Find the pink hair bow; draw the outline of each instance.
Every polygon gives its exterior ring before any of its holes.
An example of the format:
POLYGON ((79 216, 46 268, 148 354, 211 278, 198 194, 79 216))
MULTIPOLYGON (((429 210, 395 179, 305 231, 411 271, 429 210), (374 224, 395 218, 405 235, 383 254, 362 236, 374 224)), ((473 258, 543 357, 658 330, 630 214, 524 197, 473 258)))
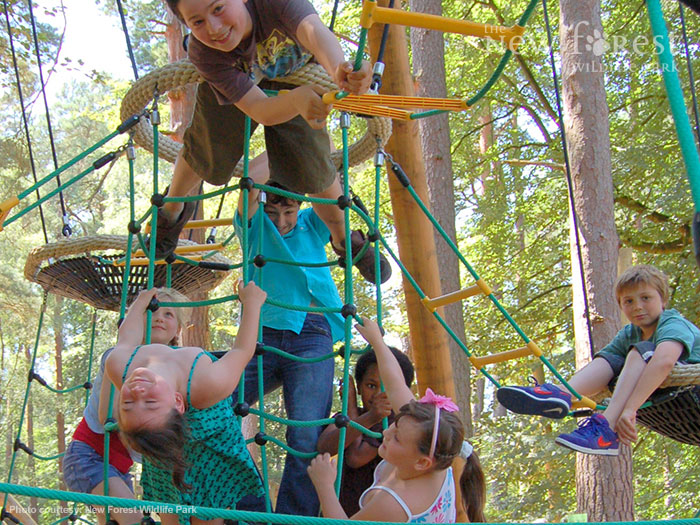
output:
POLYGON ((424 403, 433 405, 441 409, 445 410, 449 412, 454 412, 459 411, 459 407, 449 397, 440 395, 434 393, 431 388, 427 388, 425 395, 419 400, 420 403, 424 403))

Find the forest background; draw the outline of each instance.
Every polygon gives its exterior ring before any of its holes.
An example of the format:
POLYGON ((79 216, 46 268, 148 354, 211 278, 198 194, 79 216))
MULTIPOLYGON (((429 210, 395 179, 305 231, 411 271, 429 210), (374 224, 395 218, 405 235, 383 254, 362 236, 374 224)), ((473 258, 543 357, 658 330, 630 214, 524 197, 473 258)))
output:
MULTIPOLYGON (((536 340, 566 378, 575 368, 567 185, 546 27, 541 4, 530 19, 522 49, 487 96, 472 110, 450 116, 450 147, 457 240, 462 252, 531 339, 536 340)), ((693 207, 662 82, 657 70, 644 1, 601 2, 603 32, 579 43, 601 56, 608 102, 616 228, 627 260, 657 265, 671 276, 672 306, 700 325, 700 307, 695 300, 698 282, 690 232, 693 207)), ((12 31, 37 177, 43 177, 112 131, 119 123, 119 106, 134 77, 83 64, 79 53, 68 55, 62 50, 65 25, 79 8, 34 4, 44 79, 50 95, 49 111, 56 153, 54 161, 48 134, 27 4, 22 0, 4 1, 12 31)), ((454 379, 472 386, 462 410, 471 412, 473 438, 489 482, 487 518, 495 522, 559 521, 576 511, 575 458, 552 443, 555 435, 574 426, 574 421, 548 422, 510 415, 494 402, 493 387, 476 374, 469 377, 464 357, 454 379)), ((34 346, 43 292, 23 278, 23 265, 29 251, 46 243, 39 214, 36 210, 0 233, 0 433, 3 442, 2 477, 9 471, 23 407, 29 359, 34 346)), ((634 450, 634 512, 637 519, 686 518, 698 511, 697 488, 700 476, 700 450, 642 429, 634 450)), ((100 352, 114 343, 117 315, 52 295, 47 298, 45 323, 38 339, 37 370, 53 387, 64 388, 87 381, 93 315, 97 326, 93 368, 100 352)), ((63 193, 73 236, 125 232, 129 200, 125 160, 104 167, 63 193)), ((0 160, 0 202, 17 194, 34 183, 6 25, 0 33, 0 160)), ((41 456, 60 454, 80 418, 85 396, 84 390, 59 396, 34 384, 20 437, 41 456)), ((489 42, 445 34, 446 83, 448 95, 467 99, 480 89, 502 55, 502 48, 489 42)), ((164 33, 168 17, 161 0, 125 2, 128 30, 140 76, 170 61, 164 33)), ((464 302, 465 343, 477 356, 520 346, 517 336, 486 301, 471 300, 464 302)), ((445 16, 491 23, 515 23, 527 2, 445 0, 442 5, 445 16)), ((42 461, 18 452, 12 482, 62 489, 57 461, 42 461)), ((388 333, 410 352, 400 278, 394 277, 384 295, 388 333)), ((236 333, 237 308, 229 304, 209 308, 208 336, 213 349, 227 349, 236 333)), ((677 2, 663 2, 682 83, 689 85, 677 2)), ((359 31, 358 2, 340 2, 335 30, 344 36, 350 57, 359 31)), ((144 212, 151 192, 152 155, 138 150, 136 203, 144 212)), ((523 361, 494 366, 490 373, 503 383, 522 384, 531 373, 533 364, 523 361)), ((372 203, 373 169, 370 162, 352 171, 352 187, 368 203, 372 203)), ((49 242, 62 237, 58 198, 42 207, 49 242)), ((699 18, 686 11, 690 61, 698 66, 699 18)), ((100 16, 91 25, 121 27, 115 1, 99 1, 100 16)), ((392 213, 384 183, 381 222, 383 234, 395 244, 392 213)), ((560 67, 556 3, 548 3, 556 66, 560 67)), ((359 311, 372 312, 372 289, 357 281, 359 311)), ((41 524, 55 519, 49 506, 26 499, 41 524)), ((272 447, 273 482, 281 474, 282 456, 272 447)), ((314 2, 323 19, 329 22, 333 5, 314 2)), ((229 295, 233 278, 229 277, 211 296, 229 295)), ((169 180, 171 164, 160 162, 162 179, 169 180)), ((214 216, 218 201, 205 204, 205 216, 214 216)), ((228 197, 223 216, 231 216, 234 197, 228 197)), ((235 245, 226 252, 232 260, 241 260, 235 245)), ((124 42, 121 55, 128 71, 130 65, 124 42)), ((280 399, 267 405, 281 414, 280 399)), ((254 140, 254 150, 261 151, 260 134, 254 140)), ((337 124, 330 126, 339 145, 337 124)))

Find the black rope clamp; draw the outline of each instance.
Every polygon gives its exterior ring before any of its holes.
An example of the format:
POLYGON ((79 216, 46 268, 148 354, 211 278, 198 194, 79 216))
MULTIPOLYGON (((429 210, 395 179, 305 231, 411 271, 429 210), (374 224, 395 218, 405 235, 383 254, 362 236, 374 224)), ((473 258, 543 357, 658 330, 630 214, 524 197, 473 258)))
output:
POLYGON ((259 356, 264 354, 265 352, 264 344, 261 342, 256 342, 256 346, 255 348, 254 355, 259 356))
POLYGON ((133 127, 139 122, 141 115, 133 115, 120 124, 117 128, 118 133, 123 133, 129 130, 133 127))
POLYGON ((149 310, 153 312, 157 311, 159 307, 159 303, 157 298, 153 297, 150 301, 147 307, 147 310, 149 310))
POLYGON ((233 410, 235 415, 243 417, 245 417, 249 414, 250 410, 250 407, 248 403, 244 402, 239 402, 234 406, 233 410))
POLYGON ((159 193, 155 193, 151 198, 150 200, 152 205, 156 206, 156 207, 160 208, 163 206, 164 202, 164 195, 159 193))
POLYGON ((337 202, 338 207, 342 210, 344 210, 350 206, 352 202, 349 196, 342 195, 338 197, 338 204, 337 202))
POLYGON ((28 382, 35 380, 39 383, 45 387, 49 387, 46 381, 39 375, 35 373, 33 369, 30 369, 28 376, 28 382))
POLYGON ((18 519, 4 508, 3 508, 1 512, 0 513, 0 522, 2 522, 6 520, 6 519, 16 524, 21 524, 21 521, 18 519))
POLYGON ((33 455, 34 453, 32 449, 18 439, 16 439, 14 443, 13 449, 16 453, 16 451, 21 449, 22 450, 29 455, 33 455))
POLYGON ((260 432, 255 435, 254 439, 255 443, 261 446, 265 445, 268 441, 267 436, 262 432, 260 432))
POLYGON ((350 420, 347 415, 339 414, 334 417, 334 423, 337 428, 340 428, 347 427, 350 421, 350 420))
POLYGON ((345 318, 356 315, 357 311, 357 309, 355 305, 351 304, 345 304, 341 309, 341 315, 345 318))
POLYGON ((250 191, 254 189, 254 182, 252 178, 248 177, 242 177, 239 182, 239 186, 241 190, 246 190, 250 191))

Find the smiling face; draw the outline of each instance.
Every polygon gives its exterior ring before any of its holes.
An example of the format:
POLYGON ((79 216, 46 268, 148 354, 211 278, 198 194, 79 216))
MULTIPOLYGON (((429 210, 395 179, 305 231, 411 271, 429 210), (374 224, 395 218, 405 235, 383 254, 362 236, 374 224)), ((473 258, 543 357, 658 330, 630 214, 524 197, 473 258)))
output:
POLYGON ((151 343, 170 345, 179 333, 179 325, 175 309, 171 307, 161 307, 151 314, 151 343))
POLYGON ((182 18, 197 40, 211 48, 226 52, 230 52, 252 33, 252 21, 249 13, 244 4, 244 0, 180 0, 177 7, 182 18))
POLYGON ((665 305, 659 292, 654 286, 646 283, 640 283, 640 284, 623 288, 619 294, 619 304, 624 314, 630 322, 641 329, 644 339, 648 339, 652 336, 665 305))
POLYGON ((365 409, 369 409, 372 404, 374 395, 378 392, 380 392, 380 377, 378 368, 376 364, 373 364, 368 366, 361 380, 358 385, 358 390, 361 397, 363 406, 365 409))
POLYGON ((289 205, 290 201, 286 200, 275 204, 271 203, 266 203, 264 207, 264 211, 282 236, 288 233, 295 227, 297 223, 300 206, 296 201, 292 201, 289 205))
POLYGON ((133 370, 125 380, 120 391, 119 408, 119 423, 123 430, 127 431, 140 428, 156 428, 163 425, 174 407, 182 414, 184 410, 184 402, 181 394, 173 389, 165 379, 147 368, 141 367, 133 370))

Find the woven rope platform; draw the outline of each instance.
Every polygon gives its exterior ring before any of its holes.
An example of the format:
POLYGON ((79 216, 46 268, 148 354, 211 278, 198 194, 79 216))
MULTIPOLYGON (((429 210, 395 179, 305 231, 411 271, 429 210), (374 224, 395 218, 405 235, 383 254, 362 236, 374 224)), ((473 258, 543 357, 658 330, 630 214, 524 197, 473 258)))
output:
MULTIPOLYGON (((98 260, 97 255, 110 260, 118 259, 124 256, 127 248, 127 236, 97 235, 93 236, 61 240, 32 250, 28 256, 23 273, 27 279, 40 285, 48 292, 81 301, 99 309, 119 311, 125 267, 112 265, 98 260)), ((171 286, 188 296, 213 289, 228 275, 228 271, 214 270, 184 264, 172 264, 171 286)), ((139 291, 146 287, 148 266, 132 266, 128 279, 127 303, 131 302, 139 291)), ((156 287, 165 286, 167 265, 155 265, 154 282, 156 287)), ((228 259, 218 253, 206 260, 217 263, 230 264, 228 259)), ((181 238, 178 245, 183 246, 197 244, 181 238)))
MULTIPOLYGON (((700 364, 677 364, 663 383, 649 398, 651 405, 637 411, 637 419, 638 423, 665 436, 680 442, 693 445, 700 445, 700 364)), ((593 397, 598 404, 606 404, 612 395, 611 391, 607 390, 593 397)))
MULTIPOLYGON (((155 92, 163 94, 191 83, 198 83, 204 80, 188 60, 182 60, 158 69, 146 75, 135 82, 125 96, 121 105, 120 114, 122 121, 142 111, 152 100, 155 92)), ((384 116, 364 119, 367 123, 367 131, 358 141, 349 147, 349 164, 354 167, 374 155, 378 145, 383 147, 391 135, 392 121, 384 116)), ((278 79, 290 84, 298 85, 315 84, 329 90, 336 90, 337 88, 323 68, 317 64, 307 64, 291 75, 278 79)), ((152 153, 153 149, 153 129, 148 119, 142 119, 134 128, 133 135, 136 143, 152 153)), ((173 163, 182 145, 168 137, 159 133, 158 144, 159 157, 173 163)), ((342 151, 332 152, 332 158, 337 168, 342 167, 342 151)), ((241 177, 243 172, 242 162, 239 163, 234 171, 234 176, 241 177)))
POLYGON ((637 411, 637 422, 663 435, 680 442, 693 445, 700 445, 700 385, 690 385, 683 387, 657 390, 651 397, 652 405, 637 411))

